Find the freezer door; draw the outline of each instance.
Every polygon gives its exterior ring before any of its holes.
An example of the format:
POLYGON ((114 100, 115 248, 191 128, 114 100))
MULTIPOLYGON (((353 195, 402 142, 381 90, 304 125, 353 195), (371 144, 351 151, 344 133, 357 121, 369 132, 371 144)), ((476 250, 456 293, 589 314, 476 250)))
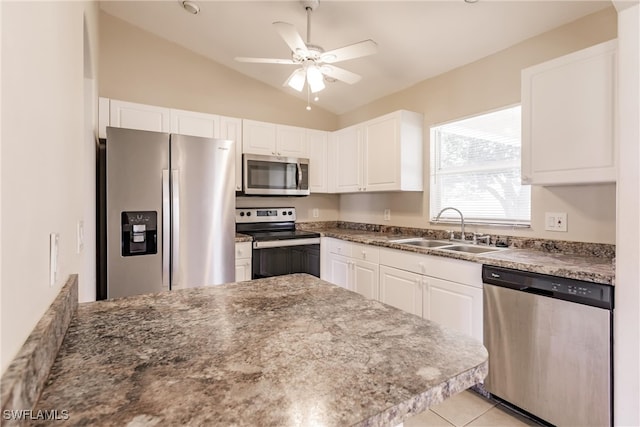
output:
POLYGON ((235 243, 235 147, 233 141, 212 139, 172 134, 171 139, 172 236, 171 289, 175 289, 220 284, 234 281, 235 271, 234 247, 235 243))
POLYGON ((167 219, 163 213, 163 169, 168 171, 169 161, 169 134, 108 127, 107 131, 106 154, 107 280, 107 298, 114 298, 168 290, 168 276, 163 287, 163 255, 169 255, 162 243, 166 238, 163 232, 163 224, 167 219))

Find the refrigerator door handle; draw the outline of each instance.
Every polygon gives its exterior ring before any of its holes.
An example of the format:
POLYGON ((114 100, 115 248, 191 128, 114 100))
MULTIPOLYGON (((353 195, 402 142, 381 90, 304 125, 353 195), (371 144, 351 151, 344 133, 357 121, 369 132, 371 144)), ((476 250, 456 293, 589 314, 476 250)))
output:
POLYGON ((162 171, 162 283, 165 289, 169 290, 170 260, 170 199, 169 176, 169 170, 166 169, 162 171))
POLYGON ((179 170, 171 170, 171 178, 172 196, 171 201, 172 205, 171 232, 172 236, 171 259, 171 288, 177 287, 177 274, 179 258, 179 246, 180 242, 179 231, 179 222, 180 218, 179 207, 180 203, 179 186, 179 170))

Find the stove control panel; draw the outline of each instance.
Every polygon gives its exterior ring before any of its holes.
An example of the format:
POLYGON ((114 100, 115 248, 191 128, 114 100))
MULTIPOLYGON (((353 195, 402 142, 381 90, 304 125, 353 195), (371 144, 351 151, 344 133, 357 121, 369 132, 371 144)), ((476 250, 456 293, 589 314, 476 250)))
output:
POLYGON ((236 208, 236 223, 246 223, 269 222, 295 222, 296 218, 296 212, 294 207, 274 207, 272 208, 236 208))

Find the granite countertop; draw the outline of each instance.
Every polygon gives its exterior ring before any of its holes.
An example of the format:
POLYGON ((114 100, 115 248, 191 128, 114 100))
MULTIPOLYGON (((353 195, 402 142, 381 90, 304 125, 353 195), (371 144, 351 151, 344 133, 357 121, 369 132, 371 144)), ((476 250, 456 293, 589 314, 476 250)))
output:
POLYGON ((250 242, 254 239, 249 235, 238 233, 236 233, 235 238, 235 243, 244 242, 250 242))
POLYGON ((325 229, 313 229, 326 237, 331 237, 353 242, 378 246, 424 254, 448 257, 490 265, 575 279, 604 284, 613 285, 615 273, 613 259, 605 256, 595 256, 557 253, 534 249, 521 249, 509 248, 494 252, 476 255, 464 253, 440 250, 436 248, 425 248, 390 242, 389 240, 410 236, 382 232, 340 228, 327 228, 325 229))
POLYGON ((35 410, 68 410, 69 418, 64 425, 258 425, 393 426, 458 392, 480 382, 487 374, 487 350, 471 338, 306 274, 297 274, 218 286, 188 289, 82 304, 70 325, 35 410))

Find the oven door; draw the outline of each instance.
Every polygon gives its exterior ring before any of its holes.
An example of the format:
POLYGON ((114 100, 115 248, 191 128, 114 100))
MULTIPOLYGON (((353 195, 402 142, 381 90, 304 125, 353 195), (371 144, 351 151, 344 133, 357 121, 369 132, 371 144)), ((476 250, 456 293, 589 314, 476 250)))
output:
POLYGON ((305 273, 320 277, 320 247, 319 238, 310 238, 308 239, 296 239, 276 241, 258 242, 254 242, 252 254, 252 279, 256 279, 296 273, 305 273))
POLYGON ((243 192, 248 195, 270 195, 303 196, 310 194, 309 187, 309 160, 302 158, 295 158, 268 156, 249 154, 245 154, 243 158, 243 192))

